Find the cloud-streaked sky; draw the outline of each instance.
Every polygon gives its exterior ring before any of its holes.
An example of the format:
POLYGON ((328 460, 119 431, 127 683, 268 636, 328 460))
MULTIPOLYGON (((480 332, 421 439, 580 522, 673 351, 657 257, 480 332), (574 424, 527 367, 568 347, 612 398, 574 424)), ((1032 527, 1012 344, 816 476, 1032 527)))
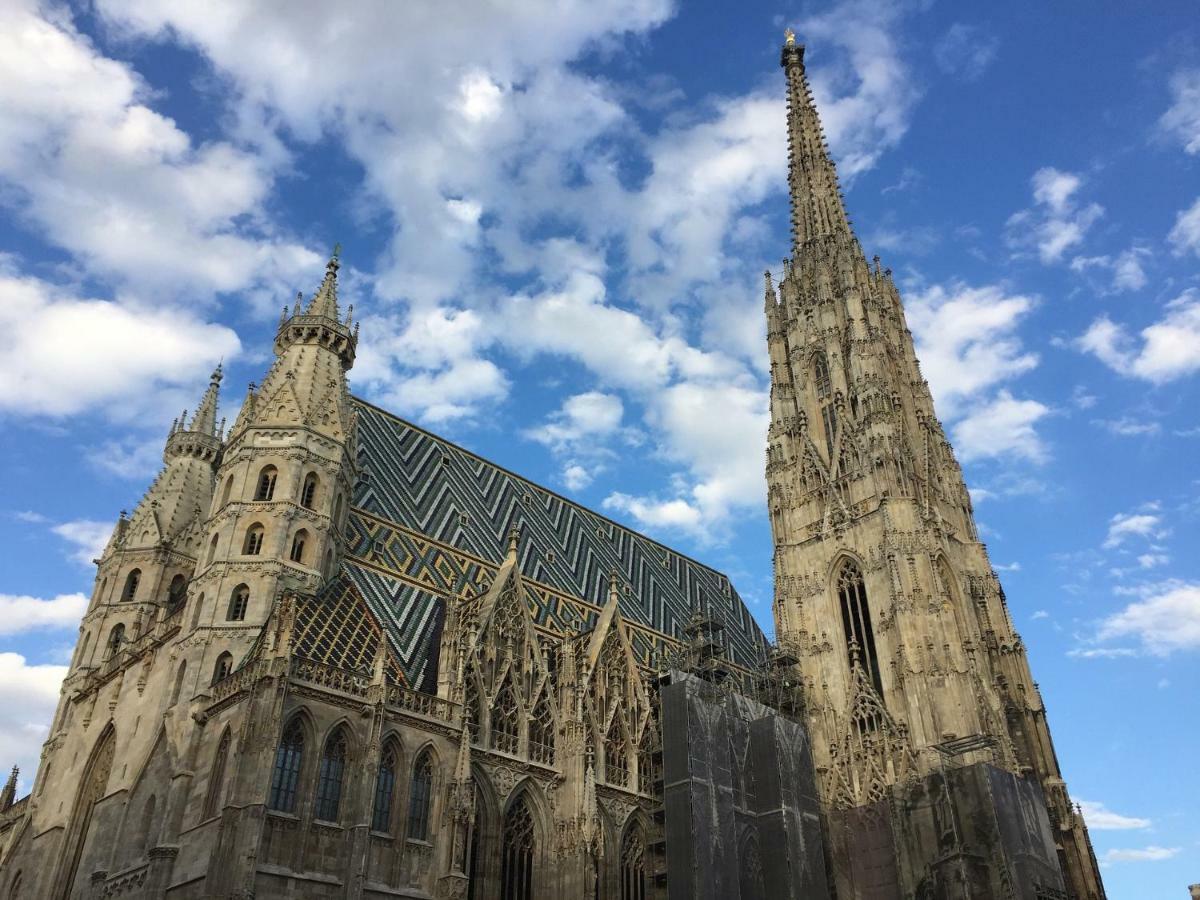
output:
POLYGON ((784 25, 797 29, 860 240, 897 273, 924 369, 974 495, 978 518, 1048 704, 1060 759, 1073 793, 1082 800, 1113 900, 1175 895, 1197 876, 1200 840, 1192 809, 1200 781, 1188 758, 1200 737, 1195 671, 1200 647, 1200 412, 1200 23, 1190 2, 1070 8, 1026 0, 990 7, 896 0, 724 5, 645 0, 539 3, 171 3, 164 0, 97 0, 85 5, 0 0, 0 768, 20 761, 28 784, 99 549, 120 508, 131 508, 155 473, 170 420, 197 401, 217 360, 226 361, 224 414, 233 419, 246 382, 261 378, 280 307, 315 288, 334 242, 343 244, 342 295, 363 321, 353 387, 361 395, 729 572, 765 627, 770 627, 771 570, 762 458, 768 404, 760 274, 788 253, 783 82, 777 55, 784 25))

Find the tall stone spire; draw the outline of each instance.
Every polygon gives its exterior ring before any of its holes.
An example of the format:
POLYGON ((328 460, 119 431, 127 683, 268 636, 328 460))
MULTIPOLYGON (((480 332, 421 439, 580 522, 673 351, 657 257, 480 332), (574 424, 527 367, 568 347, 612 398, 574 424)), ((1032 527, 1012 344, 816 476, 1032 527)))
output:
MULTIPOLYGON (((774 553, 776 634, 799 663, 814 758, 832 812, 861 810, 892 796, 904 804, 906 787, 940 776, 948 753, 959 765, 991 765, 1011 781, 1033 772, 1049 809, 1041 814, 1059 849, 1059 865, 1071 896, 1091 900, 1104 896, 1082 819, 1071 804, 1052 748, 1044 707, 986 549, 978 539, 969 494, 920 369, 898 291, 887 270, 869 267, 850 226, 805 75, 802 48, 790 33, 780 55, 786 76, 793 253, 776 288, 766 279, 764 303, 771 368, 771 413, 766 468, 774 553)), ((903 870, 923 872, 937 854, 909 847, 903 870)), ((851 872, 838 872, 838 896, 862 893, 851 872)), ((850 858, 856 853, 853 835, 846 838, 850 858)), ((988 810, 985 814, 999 821, 1004 811, 988 810)))
POLYGON ((793 252, 798 255, 806 241, 825 236, 852 236, 837 178, 835 165, 831 158, 808 82, 804 62, 804 46, 796 43, 794 34, 789 29, 781 54, 781 64, 787 75, 788 143, 789 169, 788 178, 792 210, 793 252))
POLYGON ((192 432, 217 436, 217 413, 220 383, 223 377, 223 366, 219 363, 211 376, 209 386, 202 398, 201 402, 188 428, 192 432))

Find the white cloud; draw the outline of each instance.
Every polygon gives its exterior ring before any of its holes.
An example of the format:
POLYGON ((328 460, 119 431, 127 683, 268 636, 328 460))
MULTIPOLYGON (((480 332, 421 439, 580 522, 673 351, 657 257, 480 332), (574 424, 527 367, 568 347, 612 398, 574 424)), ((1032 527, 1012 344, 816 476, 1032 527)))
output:
POLYGON ((123 479, 143 481, 154 476, 162 466, 163 444, 161 437, 155 437, 145 440, 128 437, 116 440, 107 440, 97 445, 86 448, 85 456, 89 464, 99 470, 123 479))
POLYGON ((1168 848, 1153 845, 1138 849, 1125 849, 1115 848, 1107 850, 1100 858, 1102 864, 1106 865, 1116 862, 1128 862, 1159 861, 1172 858, 1180 852, 1180 848, 1168 848))
POLYGON ((1178 255, 1182 255, 1190 251, 1200 256, 1200 197, 1188 208, 1178 213, 1173 227, 1168 235, 1168 239, 1174 248, 1174 252, 1178 255))
POLYGON ((939 414, 947 419, 957 418, 965 403, 998 384, 1033 369, 1038 361, 1036 354, 1026 351, 1016 333, 1017 327, 1033 308, 1036 301, 1025 295, 1010 295, 997 285, 972 287, 959 282, 948 286, 935 285, 906 297, 905 312, 912 331, 921 368, 935 397, 939 414))
POLYGON ((1200 154, 1200 69, 1182 69, 1172 74, 1169 83, 1169 87, 1172 101, 1170 106, 1161 118, 1159 124, 1163 131, 1181 143, 1186 153, 1194 155, 1200 154))
POLYGON ((1076 347, 1095 356, 1115 371, 1158 384, 1163 384, 1200 370, 1200 292, 1191 287, 1165 306, 1165 313, 1160 320, 1142 329, 1140 343, 1130 335, 1125 326, 1114 322, 1106 316, 1098 317, 1081 337, 1074 342, 1076 347))
POLYGON ((1150 827, 1152 823, 1150 819, 1122 815, 1110 810, 1101 802, 1077 799, 1077 804, 1081 809, 1089 829, 1096 830, 1119 830, 1142 829, 1150 827))
POLYGON ((5 200, 46 238, 74 254, 93 271, 148 293, 234 291, 282 276, 294 276, 312 267, 317 258, 305 248, 272 235, 261 218, 250 226, 243 220, 255 217, 272 183, 263 158, 221 141, 196 146, 177 124, 148 107, 152 92, 127 65, 101 56, 85 37, 75 31, 65 10, 45 17, 33 0, 15 0, 7 5, 0 33, 0 105, 5 111, 5 126, 0 135, 0 181, 6 185, 5 200))
POLYGON ((1148 283, 1143 263, 1151 257, 1152 253, 1149 248, 1135 245, 1114 257, 1104 255, 1088 257, 1075 256, 1069 266, 1074 271, 1083 273, 1092 270, 1100 270, 1111 276, 1111 290, 1116 291, 1138 291, 1148 283))
POLYGON ((1093 420, 1094 424, 1101 426, 1111 433, 1118 436, 1147 436, 1161 434, 1161 425, 1157 422, 1146 422, 1126 416, 1115 420, 1093 420))
POLYGON ((594 471, 588 469, 578 463, 571 463, 564 467, 562 474, 562 481, 567 489, 573 491, 580 491, 590 485, 594 479, 594 471))
POLYGON ((599 444, 620 427, 624 410, 621 399, 617 395, 596 391, 590 391, 568 397, 562 404, 561 408, 550 416, 547 422, 524 432, 527 437, 559 451, 566 451, 576 447, 581 443, 599 444))
POLYGON ((1050 617, 1049 611, 1044 610, 1037 610, 1029 617, 1033 620, 1045 619, 1050 617))
POLYGON ((1138 556, 1137 561, 1139 566, 1144 569, 1154 568, 1168 564, 1170 561, 1170 556, 1161 552, 1150 552, 1138 556))
POLYGON ((1103 545, 1104 549, 1113 549, 1121 545, 1130 535, 1156 539, 1166 536, 1169 532, 1164 526, 1162 516, 1157 513, 1158 504, 1148 504, 1142 510, 1130 513, 1118 513, 1111 518, 1106 538, 1103 545))
POLYGON ((1014 561, 1014 562, 1007 564, 993 564, 993 568, 998 572, 1015 572, 1020 571, 1022 567, 1019 562, 1014 561))
POLYGON ((1088 230, 1103 214, 1103 207, 1095 203, 1080 205, 1073 199, 1083 184, 1082 176, 1046 166, 1035 173, 1032 180, 1035 206, 1012 215, 1006 224, 1007 238, 1011 246, 1018 249, 1028 248, 1036 250, 1041 261, 1047 264, 1061 261, 1066 251, 1082 242, 1088 230))
POLYGON ((1139 639, 1143 649, 1155 655, 1166 656, 1176 651, 1200 649, 1200 584, 1173 580, 1140 588, 1142 598, 1102 621, 1098 636, 1101 641, 1131 637, 1139 639))
POLYGON ((116 399, 129 400, 139 408, 164 386, 192 385, 222 357, 235 355, 241 346, 235 333, 223 326, 199 321, 183 312, 123 305, 115 302, 82 298, 46 282, 13 274, 9 265, 0 265, 0 364, 0 411, 58 417, 95 409, 103 410, 116 399))
POLYGON ((934 59, 942 71, 967 81, 972 81, 978 78, 996 58, 999 42, 998 36, 986 32, 983 28, 962 23, 954 23, 934 46, 934 59))
POLYGON ((1093 647, 1089 648, 1073 648, 1067 652, 1067 657, 1088 659, 1101 658, 1121 658, 1137 656, 1139 652, 1133 648, 1123 647, 1108 648, 1093 647))
POLYGON ((29 664, 24 656, 11 652, 0 652, 0 757, 19 765, 22 773, 22 789, 28 791, 37 767, 40 744, 44 740, 57 703, 61 683, 67 672, 66 665, 29 664))
POLYGON ((91 567, 94 560, 101 556, 112 534, 114 526, 112 522, 106 522, 90 520, 77 520, 59 524, 52 527, 53 532, 73 546, 71 558, 82 566, 91 567))
POLYGON ((1025 459, 1034 462, 1043 462, 1048 456, 1048 450, 1035 428, 1036 423, 1050 412, 1049 407, 1035 400, 1019 400, 1006 390, 1000 390, 994 399, 975 408, 952 427, 953 442, 959 458, 965 462, 989 457, 1008 456, 1025 459))
POLYGON ((78 592, 46 599, 23 595, 0 594, 0 635, 10 635, 34 630, 72 628, 77 628, 87 606, 88 598, 78 592))

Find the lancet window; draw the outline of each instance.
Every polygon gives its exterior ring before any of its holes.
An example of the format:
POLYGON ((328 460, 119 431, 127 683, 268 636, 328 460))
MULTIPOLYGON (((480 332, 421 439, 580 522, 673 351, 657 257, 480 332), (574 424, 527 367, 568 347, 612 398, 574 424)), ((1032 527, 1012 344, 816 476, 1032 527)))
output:
POLYGON ((323 749, 319 766, 317 792, 314 813, 316 818, 332 822, 338 822, 344 774, 347 760, 347 741, 344 729, 340 727, 328 737, 323 749))
POLYGON ((629 785, 629 746, 618 714, 612 720, 605 743, 605 779, 609 784, 624 787, 629 785))
POLYGON ((641 827, 635 823, 628 828, 622 843, 620 857, 621 900, 646 900, 645 842, 641 827))
POLYGON ((111 630, 108 642, 108 654, 111 656, 119 651, 125 640, 125 628, 124 624, 119 623, 111 630))
POLYGON ((555 739, 555 723, 549 703, 544 693, 535 706, 529 721, 529 756, 533 761, 551 766, 554 761, 555 739))
POLYGON ((840 568, 837 579, 837 588, 850 666, 859 665, 878 695, 882 700, 883 691, 869 604, 865 584, 861 570, 855 562, 847 559, 840 568))
POLYGON ((231 743, 231 732, 227 727, 219 742, 210 774, 208 788, 205 800, 203 815, 204 819, 212 818, 220 812, 222 799, 222 792, 229 751, 231 743))
POLYGON ((265 532, 264 527, 260 524, 255 523, 247 529, 243 546, 243 555, 259 555, 261 551, 265 532))
POLYGON ((827 359, 824 353, 817 352, 813 358, 813 383, 820 410, 820 414, 825 437, 828 458, 832 461, 837 422, 836 408, 833 399, 832 383, 827 359))
POLYGON ((187 578, 182 574, 177 574, 173 578, 169 585, 167 602, 169 610, 173 611, 179 608, 186 599, 187 578))
POLYGON ((223 652, 218 656, 213 670, 212 683, 214 685, 228 677, 231 674, 233 666, 233 656, 228 652, 223 652))
POLYGON ((292 562, 303 563, 305 550, 308 534, 307 530, 301 529, 294 535, 290 553, 290 558, 292 562))
POLYGON ((136 598, 138 589, 140 582, 141 573, 139 569, 134 569, 128 574, 121 597, 121 601, 132 601, 136 598))
POLYGON ((278 472, 274 466, 266 466, 260 473, 258 480, 254 499, 257 501, 272 501, 276 483, 278 472))
POLYGON ((389 741, 385 746, 382 755, 376 783, 372 822, 372 830, 385 833, 390 832, 393 802, 398 762, 398 752, 394 741, 389 741))
POLYGON ((248 586, 243 584, 235 588, 231 595, 229 605, 227 609, 227 621, 243 621, 246 616, 250 594, 248 586))
POLYGON ((428 752, 423 752, 415 762, 410 789, 410 796, 407 831, 407 838, 422 841, 428 840, 431 802, 432 796, 432 762, 428 752))
POLYGON ((536 845, 536 836, 533 818, 525 797, 521 795, 505 813, 502 829, 502 857, 501 894, 502 900, 533 900, 535 893, 534 860, 536 845))
POLYGON ((306 476, 302 489, 300 501, 300 505, 305 508, 312 509, 314 505, 319 482, 318 476, 314 473, 311 473, 306 476))
POLYGON ((495 749, 508 753, 517 753, 519 741, 519 712, 511 684, 506 680, 496 695, 491 712, 491 746, 495 749))
POLYGON ((305 742, 303 725, 298 718, 293 720, 285 730, 278 746, 273 771, 270 800, 270 807, 283 812, 294 812, 295 806, 297 784, 302 764, 305 742))

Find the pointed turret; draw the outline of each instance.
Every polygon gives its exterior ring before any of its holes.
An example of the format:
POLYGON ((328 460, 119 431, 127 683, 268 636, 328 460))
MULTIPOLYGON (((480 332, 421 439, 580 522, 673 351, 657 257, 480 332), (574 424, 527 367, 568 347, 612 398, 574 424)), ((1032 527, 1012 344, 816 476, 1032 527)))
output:
POLYGON ((17 781, 19 773, 19 767, 14 765, 2 791, 0 791, 0 814, 10 809, 15 802, 16 797, 17 781))
POLYGON ((309 316, 319 316, 338 321, 339 317, 337 290, 337 272, 340 266, 340 245, 334 251, 326 266, 326 271, 323 281, 308 307, 305 314, 309 316))
POLYGON ((787 82, 789 169, 788 178, 792 210, 793 254, 798 256, 805 243, 818 237, 839 235, 853 237, 838 185, 835 165, 831 158, 807 79, 804 62, 804 46, 796 43, 794 34, 789 28, 781 54, 781 66, 786 70, 787 82))
POLYGON ((220 383, 223 377, 223 366, 219 363, 210 378, 210 383, 192 420, 188 427, 189 431, 217 436, 217 413, 220 383))

